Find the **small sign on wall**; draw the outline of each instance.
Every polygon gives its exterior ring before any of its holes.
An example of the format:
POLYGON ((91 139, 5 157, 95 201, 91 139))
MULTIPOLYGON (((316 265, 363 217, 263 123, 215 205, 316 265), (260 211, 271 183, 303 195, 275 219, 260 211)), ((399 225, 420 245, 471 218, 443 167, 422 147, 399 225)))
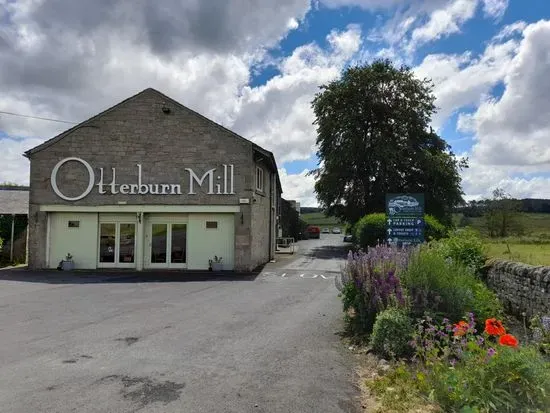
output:
POLYGON ((240 198, 239 201, 240 204, 250 204, 250 199, 248 198, 240 198))

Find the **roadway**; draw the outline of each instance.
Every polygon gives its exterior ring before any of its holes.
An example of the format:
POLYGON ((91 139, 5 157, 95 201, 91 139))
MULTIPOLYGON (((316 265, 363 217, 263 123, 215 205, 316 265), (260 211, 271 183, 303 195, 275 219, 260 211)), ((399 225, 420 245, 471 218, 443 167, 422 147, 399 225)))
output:
POLYGON ((299 253, 293 256, 282 255, 275 263, 268 264, 258 276, 197 277, 178 273, 147 273, 133 274, 34 272, 23 270, 0 271, 0 335, 2 343, 0 350, 0 411, 17 413, 40 412, 295 412, 356 412, 352 356, 341 343, 338 334, 343 329, 341 305, 333 280, 343 263, 345 248, 340 235, 323 235, 321 239, 299 242, 299 253))

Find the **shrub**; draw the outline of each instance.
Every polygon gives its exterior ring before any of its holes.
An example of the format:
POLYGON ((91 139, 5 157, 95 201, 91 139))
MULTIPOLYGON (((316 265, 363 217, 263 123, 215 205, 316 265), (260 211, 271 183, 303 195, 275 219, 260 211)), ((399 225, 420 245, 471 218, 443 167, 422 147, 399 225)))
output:
POLYGON ((447 228, 441 223, 433 216, 428 214, 424 216, 425 224, 425 237, 427 241, 434 240, 438 240, 447 236, 448 232, 447 228))
POLYGON ((485 283, 474 279, 472 279, 471 287, 473 294, 473 299, 470 311, 478 315, 482 319, 486 319, 493 316, 501 318, 504 313, 504 309, 496 293, 488 288, 485 283))
POLYGON ((400 358, 410 355, 412 349, 409 344, 414 329, 412 320, 403 309, 393 308, 390 307, 378 314, 375 321, 371 337, 371 345, 375 353, 388 358, 400 358))
POLYGON ((495 294, 488 289, 474 274, 471 270, 460 263, 444 258, 437 249, 424 247, 413 255, 407 268, 401 275, 401 281, 408 291, 410 296, 413 315, 420 316, 425 312, 442 317, 457 319, 467 312, 474 311, 482 317, 487 317, 501 313, 502 307, 495 294))
POLYGON ((362 251, 356 253, 350 252, 345 266, 342 273, 344 311, 353 310, 354 315, 349 321, 352 328, 357 333, 370 333, 372 329, 377 314, 390 306, 405 306, 405 298, 401 286, 399 274, 406 267, 410 253, 409 250, 385 246, 379 246, 375 248, 369 248, 366 253, 362 251))
POLYGON ((354 235, 356 240, 362 248, 372 247, 384 242, 386 238, 386 215, 383 213, 375 213, 364 216, 354 225, 355 231, 354 235))
POLYGON ((448 237, 432 244, 435 249, 446 258, 462 263, 473 270, 477 274, 485 264, 486 258, 486 253, 481 239, 476 231, 469 229, 461 229, 455 232, 448 237))

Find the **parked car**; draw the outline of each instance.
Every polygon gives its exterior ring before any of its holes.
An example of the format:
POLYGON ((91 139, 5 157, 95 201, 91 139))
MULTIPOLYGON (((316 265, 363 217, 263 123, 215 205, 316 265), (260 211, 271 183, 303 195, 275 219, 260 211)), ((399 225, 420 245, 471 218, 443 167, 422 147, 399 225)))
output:
POLYGON ((330 229, 326 227, 324 229, 323 227, 322 233, 325 234, 330 234, 330 229))
POLYGON ((340 228, 338 227, 333 227, 332 229, 332 233, 335 234, 340 234, 341 232, 340 228))
POLYGON ((351 234, 346 234, 344 237, 343 241, 346 242, 353 242, 353 235, 351 234))
POLYGON ((318 239, 320 238, 320 234, 321 232, 319 227, 310 225, 307 229, 308 237, 310 238, 314 238, 318 239))

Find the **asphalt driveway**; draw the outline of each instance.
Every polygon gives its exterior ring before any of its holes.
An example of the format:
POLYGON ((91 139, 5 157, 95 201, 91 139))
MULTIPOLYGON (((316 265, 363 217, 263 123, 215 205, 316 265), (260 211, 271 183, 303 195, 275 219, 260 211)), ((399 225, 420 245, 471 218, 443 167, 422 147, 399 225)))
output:
POLYGON ((338 334, 342 329, 341 306, 333 281, 344 255, 340 236, 331 235, 301 243, 299 254, 269 265, 259 275, 228 278, 200 276, 183 278, 179 273, 107 274, 34 273, 18 270, 0 271, 0 411, 8 412, 354 412, 353 361, 340 342, 338 334))

